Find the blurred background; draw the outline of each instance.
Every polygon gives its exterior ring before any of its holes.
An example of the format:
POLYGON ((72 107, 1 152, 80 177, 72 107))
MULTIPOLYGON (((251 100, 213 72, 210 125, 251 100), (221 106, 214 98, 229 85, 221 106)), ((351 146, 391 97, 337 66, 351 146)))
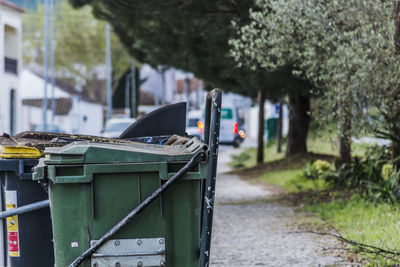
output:
MULTIPOLYGON (((0 132, 12 135, 28 130, 73 133, 117 137, 126 128, 138 118, 161 106, 183 101, 188 102, 188 132, 195 135, 201 135, 202 110, 204 105, 207 84, 192 74, 175 68, 163 66, 153 66, 135 61, 126 50, 116 35, 106 22, 98 20, 93 16, 91 7, 87 6, 80 9, 73 9, 66 0, 9 0, 0 2, 0 46, 1 68, 5 70, 0 73, 0 132)), ((234 114, 233 122, 241 133, 243 138, 256 139, 258 131, 258 105, 249 98, 233 93, 226 93, 223 98, 223 106, 231 108, 234 114)), ((279 103, 266 102, 265 108, 266 120, 270 120, 273 128, 279 118, 279 103)), ((288 132, 288 111, 284 104, 282 117, 283 123, 283 136, 288 132)), ((276 130, 268 138, 274 138, 276 130)), ((235 131, 233 123, 230 131, 235 131)))

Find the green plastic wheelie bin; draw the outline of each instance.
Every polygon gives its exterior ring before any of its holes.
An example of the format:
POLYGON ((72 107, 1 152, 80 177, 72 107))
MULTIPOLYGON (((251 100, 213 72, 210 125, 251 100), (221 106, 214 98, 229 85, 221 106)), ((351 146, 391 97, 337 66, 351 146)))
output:
POLYGON ((276 138, 277 126, 278 118, 269 118, 265 120, 266 139, 267 142, 269 142, 275 139, 276 138))
POLYGON ((173 136, 161 145, 147 144, 102 144, 86 142, 75 142, 60 148, 46 148, 46 155, 35 168, 33 178, 48 188, 52 218, 56 266, 81 266, 85 267, 120 266, 155 266, 190 267, 207 266, 209 261, 213 208, 215 189, 221 98, 221 92, 215 89, 207 96, 206 115, 205 144, 196 137, 192 138, 173 136))
POLYGON ((1 205, 0 217, 2 221, 2 233, 1 237, 0 266, 19 267, 54 267, 54 254, 51 217, 50 213, 48 195, 44 188, 36 181, 32 180, 33 167, 36 166, 43 154, 44 147, 60 147, 77 140, 89 140, 93 142, 133 143, 128 140, 111 139, 93 136, 64 134, 40 132, 22 132, 13 137, 0 137, 0 157, 1 205))

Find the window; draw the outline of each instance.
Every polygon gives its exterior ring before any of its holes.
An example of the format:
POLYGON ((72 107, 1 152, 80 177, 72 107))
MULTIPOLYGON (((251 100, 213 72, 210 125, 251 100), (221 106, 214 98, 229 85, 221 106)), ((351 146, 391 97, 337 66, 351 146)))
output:
POLYGON ((221 111, 221 119, 233 119, 233 113, 232 109, 228 108, 222 108, 221 111))

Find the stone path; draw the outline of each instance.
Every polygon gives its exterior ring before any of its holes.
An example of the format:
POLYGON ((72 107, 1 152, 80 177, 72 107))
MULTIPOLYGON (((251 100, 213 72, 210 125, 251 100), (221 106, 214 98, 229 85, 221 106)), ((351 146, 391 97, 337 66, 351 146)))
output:
POLYGON ((294 233, 296 230, 294 222, 305 214, 295 212, 294 208, 285 206, 268 199, 273 193, 246 182, 233 175, 224 174, 229 168, 227 164, 230 160, 230 155, 232 151, 230 147, 221 147, 219 162, 219 172, 217 186, 212 245, 210 267, 261 266, 349 266, 344 259, 338 256, 340 250, 334 249, 342 246, 334 239, 306 233, 294 233))

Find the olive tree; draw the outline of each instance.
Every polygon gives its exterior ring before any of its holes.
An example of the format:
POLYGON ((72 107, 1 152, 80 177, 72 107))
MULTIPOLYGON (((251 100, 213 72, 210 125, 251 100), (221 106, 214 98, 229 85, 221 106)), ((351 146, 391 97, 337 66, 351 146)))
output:
POLYGON ((346 163, 351 160, 351 136, 355 130, 372 129, 377 135, 390 137, 398 154, 400 150, 398 137, 400 124, 396 118, 400 113, 399 96, 399 65, 393 45, 394 23, 390 18, 394 3, 376 0, 372 1, 358 0, 342 1, 338 0, 326 1, 310 0, 306 1, 288 0, 257 0, 257 9, 250 11, 250 21, 247 25, 238 27, 239 37, 231 40, 232 54, 238 62, 257 68, 272 70, 288 64, 294 67, 293 74, 310 80, 323 96, 326 103, 322 113, 323 118, 337 118, 340 138, 340 155, 346 163))

